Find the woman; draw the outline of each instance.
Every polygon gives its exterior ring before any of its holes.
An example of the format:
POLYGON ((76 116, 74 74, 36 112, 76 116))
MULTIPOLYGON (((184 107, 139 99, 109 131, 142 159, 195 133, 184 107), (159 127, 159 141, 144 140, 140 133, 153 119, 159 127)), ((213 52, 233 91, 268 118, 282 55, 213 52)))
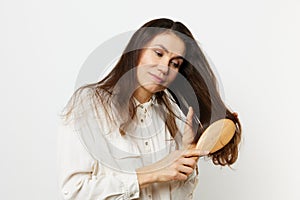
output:
POLYGON ((74 93, 64 111, 64 119, 60 134, 60 185, 64 199, 187 199, 191 199, 198 180, 197 159, 202 156, 211 157, 214 163, 224 166, 233 164, 237 160, 241 131, 241 126, 236 116, 225 105, 219 95, 215 77, 205 57, 191 33, 186 26, 179 22, 175 22, 169 19, 162 18, 149 21, 134 33, 118 62, 109 74, 99 82, 83 86, 74 93), (234 121, 237 127, 234 137, 224 148, 212 154, 192 148, 205 128, 215 121, 222 118, 228 118, 234 121), (199 119, 200 124, 192 121, 195 117, 199 119))

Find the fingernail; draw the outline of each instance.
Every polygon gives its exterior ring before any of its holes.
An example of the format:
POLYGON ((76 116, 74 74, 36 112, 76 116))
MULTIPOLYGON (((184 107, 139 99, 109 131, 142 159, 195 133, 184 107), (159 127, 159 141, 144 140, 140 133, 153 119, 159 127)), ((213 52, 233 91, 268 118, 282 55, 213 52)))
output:
POLYGON ((211 152, 209 151, 205 151, 203 152, 205 156, 206 155, 207 155, 211 152))

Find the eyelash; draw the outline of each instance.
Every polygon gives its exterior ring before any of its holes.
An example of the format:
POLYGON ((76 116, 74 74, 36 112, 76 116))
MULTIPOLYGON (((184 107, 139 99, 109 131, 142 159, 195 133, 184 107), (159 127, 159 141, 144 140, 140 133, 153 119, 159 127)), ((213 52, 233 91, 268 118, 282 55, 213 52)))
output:
POLYGON ((158 57, 162 57, 163 55, 164 54, 159 51, 156 50, 154 51, 158 57))
POLYGON ((171 61, 171 64, 176 68, 177 68, 181 65, 178 63, 177 63, 171 61))
MULTIPOLYGON (((159 57, 162 57, 163 55, 163 53, 157 50, 154 50, 155 54, 159 57)), ((171 61, 170 64, 171 64, 175 67, 173 68, 178 68, 180 65, 180 63, 178 63, 171 61)))

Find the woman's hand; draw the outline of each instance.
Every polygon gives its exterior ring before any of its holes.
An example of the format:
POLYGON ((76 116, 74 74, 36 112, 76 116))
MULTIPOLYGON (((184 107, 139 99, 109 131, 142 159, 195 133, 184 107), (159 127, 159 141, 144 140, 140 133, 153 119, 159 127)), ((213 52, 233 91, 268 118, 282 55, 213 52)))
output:
POLYGON ((208 152, 202 152, 197 149, 190 149, 186 150, 177 150, 171 153, 167 156, 161 160, 148 166, 140 168, 136 170, 139 184, 141 189, 155 182, 165 182, 177 180, 182 181, 186 180, 193 171, 197 163, 197 159, 201 156, 207 155, 208 152))
POLYGON ((184 133, 182 139, 182 144, 184 149, 192 148, 190 146, 192 142, 194 139, 195 134, 192 129, 193 123, 193 118, 194 112, 192 107, 189 107, 189 108, 186 119, 186 124, 184 128, 184 133))

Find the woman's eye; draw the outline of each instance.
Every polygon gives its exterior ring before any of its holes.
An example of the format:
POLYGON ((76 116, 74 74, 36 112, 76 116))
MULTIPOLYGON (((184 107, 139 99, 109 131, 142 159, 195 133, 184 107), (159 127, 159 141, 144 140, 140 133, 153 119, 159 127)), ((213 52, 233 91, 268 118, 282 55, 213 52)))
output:
POLYGON ((175 68, 177 68, 181 65, 179 63, 175 62, 171 62, 171 66, 175 68))
POLYGON ((158 57, 162 57, 163 55, 163 53, 157 50, 154 51, 158 57))

